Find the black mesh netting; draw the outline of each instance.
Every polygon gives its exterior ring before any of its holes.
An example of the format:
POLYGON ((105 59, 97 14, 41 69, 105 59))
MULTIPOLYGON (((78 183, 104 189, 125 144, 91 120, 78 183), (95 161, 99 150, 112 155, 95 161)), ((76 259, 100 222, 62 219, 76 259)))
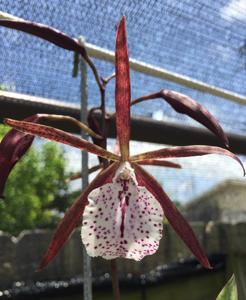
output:
MULTIPOLYGON (((244 1, 232 0, 199 0, 155 0, 135 1, 120 0, 114 1, 100 0, 76 0, 72 1, 58 0, 14 0, 0 0, 0 9, 23 18, 44 23, 55 27, 75 37, 82 35, 88 42, 110 50, 114 50, 115 27, 121 15, 125 14, 127 18, 129 48, 131 57, 205 82, 244 95, 246 91, 245 79, 246 71, 246 6, 244 1)), ((73 54, 34 37, 0 27, 0 87, 8 90, 75 103, 79 103, 80 96, 79 87, 79 79, 72 78, 73 54)), ((176 198, 186 200, 225 178, 240 176, 240 169, 228 159, 201 158, 182 163, 184 169, 180 171, 164 170, 155 168, 157 177, 163 182, 167 182, 168 192, 176 198)), ((191 95, 205 105, 216 117, 227 131, 245 134, 246 124, 246 106, 232 102, 136 72, 132 72, 132 98, 164 88, 169 88, 191 95)), ((184 116, 177 114, 162 101, 142 104, 133 109, 133 113, 177 122, 196 124, 184 116)), ((99 96, 93 76, 89 72, 89 105, 97 104, 99 96)), ((104 61, 94 60, 103 76, 109 76, 114 70, 113 65, 104 61)), ((109 110, 114 109, 114 81, 108 85, 107 102, 109 110)), ((143 149, 143 144, 134 147, 143 149)))
MULTIPOLYGON (((169 0, 130 1, 122 0, 115 1, 79 0, 75 1, 55 0, 51 1, 19 0, 0 0, 0 9, 20 17, 44 23, 55 27, 75 37, 83 35, 86 41, 110 50, 114 50, 115 27, 121 15, 126 14, 128 25, 128 39, 131 57, 205 82, 226 89, 242 94, 246 93, 245 77, 246 73, 244 44, 246 37, 246 15, 242 2, 234 0, 218 1, 177 1, 169 0)), ((0 27, 0 85, 9 90, 72 102, 79 102, 79 81, 71 76, 73 57, 72 53, 65 51, 36 38, 0 27)), ((241 105, 157 79, 150 76, 132 72, 132 92, 133 98, 165 87, 180 91, 194 97, 207 106, 215 115, 227 131, 244 133, 246 126, 245 118, 246 108, 241 105)), ((160 100, 151 104, 144 104, 134 109, 134 113, 152 116, 165 117, 174 121, 188 122, 187 117, 179 116, 160 100)), ((89 100, 91 105, 98 102, 98 93, 92 76, 89 76, 89 100)), ((103 61, 96 61, 97 65, 102 75, 107 76, 114 70, 112 65, 103 61)), ((108 98, 108 106, 112 111, 114 100, 114 83, 109 85, 108 98)))

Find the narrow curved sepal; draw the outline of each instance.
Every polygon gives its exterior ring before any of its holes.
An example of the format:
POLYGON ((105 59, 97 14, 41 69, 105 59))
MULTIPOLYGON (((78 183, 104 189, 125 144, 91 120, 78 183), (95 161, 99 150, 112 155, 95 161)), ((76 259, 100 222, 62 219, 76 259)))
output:
POLYGON ((222 128, 217 121, 209 111, 203 106, 192 98, 180 93, 174 91, 163 89, 161 93, 164 99, 179 113, 186 114, 206 127, 222 140, 223 143, 229 148, 229 142, 227 137, 225 133, 222 128))
POLYGON ((71 134, 61 130, 48 126, 20 121, 9 119, 5 119, 5 123, 13 127, 18 130, 34 135, 46 138, 50 140, 69 145, 89 152, 105 158, 114 161, 119 160, 119 156, 116 155, 96 145, 81 138, 79 138, 71 134))
POLYGON ((78 52, 86 59, 88 56, 85 48, 75 39, 70 37, 64 33, 56 29, 43 24, 20 19, 21 20, 12 20, 0 19, 0 25, 5 27, 14 29, 33 35, 43 39, 52 43, 59 47, 72 51, 78 52))
POLYGON ((165 160, 149 159, 147 160, 146 160, 138 162, 138 164, 143 165, 159 166, 171 168, 178 168, 178 169, 182 168, 181 165, 170 161, 165 160))
POLYGON ((44 118, 45 119, 51 121, 52 121, 70 122, 74 124, 84 131, 92 137, 102 140, 103 139, 102 136, 99 135, 84 123, 80 121, 77 120, 77 119, 70 116, 65 115, 49 114, 43 114, 44 118))
MULTIPOLYGON (((99 108, 93 108, 88 111, 87 121, 89 126, 97 135, 102 136, 103 134, 101 127, 98 120, 97 121, 96 114, 99 108)), ((103 148, 105 148, 105 139, 99 139, 95 137, 92 137, 93 142, 94 144, 103 148)), ((101 164, 103 161, 103 160, 99 155, 98 159, 101 164)))
POLYGON ((101 172, 89 185, 85 190, 73 204, 66 213, 64 217, 60 222, 54 234, 47 251, 43 257, 39 267, 38 267, 37 271, 41 271, 44 268, 54 259, 58 252, 63 246, 69 238, 77 225, 78 225, 83 214, 85 206, 87 205, 88 201, 87 197, 90 192, 95 189, 111 181, 114 176, 119 164, 117 163, 113 163, 106 169, 101 172))
POLYGON ((159 202, 164 212, 165 217, 167 218, 170 224, 176 232, 199 261, 205 268, 211 269, 211 266, 197 239, 192 229, 185 219, 173 204, 172 202, 163 190, 159 183, 149 174, 139 166, 136 164, 131 164, 135 170, 136 177, 139 185, 145 186, 148 190, 159 202))
POLYGON ((188 115, 190 117, 203 125, 216 135, 228 148, 229 146, 229 142, 227 137, 225 133, 222 128, 212 114, 202 105, 195 100, 181 93, 176 92, 171 90, 164 89, 159 92, 155 93, 145 96, 139 98, 132 102, 131 105, 139 103, 143 101, 156 99, 157 98, 161 98, 171 105, 173 109, 179 113, 188 115))
MULTIPOLYGON (((3 197, 4 190, 7 179, 11 171, 17 162, 21 159, 31 146, 35 136, 21 132, 14 129, 11 129, 5 136, 2 140, 0 144, 0 197, 3 197)), ((34 115, 26 118, 25 119, 26 122, 33 122, 35 123, 41 121, 43 115, 34 115)))
POLYGON ((228 150, 218 147, 214 146, 198 145, 194 145, 190 146, 181 146, 166 148, 164 148, 157 150, 144 153, 133 156, 130 158, 132 162, 144 161, 146 160, 153 159, 182 157, 199 156, 210 154, 222 154, 230 157, 237 161, 240 165, 242 167, 244 176, 245 176, 245 170, 243 164, 239 158, 234 154, 228 150))
MULTIPOLYGON (((80 172, 78 172, 68 177, 66 181, 69 182, 74 180, 81 179, 82 177, 82 173, 80 172)), ((91 174, 103 168, 103 164, 98 164, 100 165, 96 165, 88 169, 88 174, 91 174)))
POLYGON ((116 110, 116 125, 117 135, 119 142, 121 152, 122 160, 128 160, 129 154, 130 125, 130 101, 131 97, 130 82, 130 74, 128 53, 126 31, 126 22, 125 17, 122 17, 117 29, 116 38, 115 64, 116 82, 115 92, 116 110))

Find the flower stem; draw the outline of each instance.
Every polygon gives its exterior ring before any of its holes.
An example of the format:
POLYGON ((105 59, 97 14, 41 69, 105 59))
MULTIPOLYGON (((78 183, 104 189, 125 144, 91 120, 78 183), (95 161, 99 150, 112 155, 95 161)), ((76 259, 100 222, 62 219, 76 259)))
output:
MULTIPOLYGON (((99 76, 99 75, 95 66, 88 56, 87 62, 91 68, 93 72, 99 88, 99 90, 101 97, 101 101, 99 109, 101 110, 102 116, 102 123, 101 121, 102 130, 103 144, 100 146, 107 150, 107 140, 106 119, 106 113, 105 96, 105 92, 106 86, 110 80, 111 80, 115 77, 115 73, 111 75, 105 79, 99 76)), ((117 264, 115 259, 111 261, 111 267, 112 285, 114 300, 120 300, 120 296, 119 281, 118 277, 117 264)), ((104 159, 103 160, 103 166, 105 169, 108 165, 108 160, 104 159)))
MULTIPOLYGON (((87 68, 86 63, 82 57, 80 62, 81 78, 81 110, 80 114, 81 118, 81 122, 69 117, 65 119, 73 122, 81 128, 81 135, 83 139, 88 140, 88 137, 84 129, 86 128, 84 124, 85 124, 87 118, 88 100, 88 89, 87 68)), ((93 300, 92 289, 92 278, 91 259, 88 255, 86 251, 85 247, 83 247, 83 277, 84 281, 83 288, 83 300, 93 300)), ((89 183, 88 162, 89 159, 87 151, 82 151, 81 156, 82 154, 81 168, 82 166, 82 175, 81 180, 82 178, 82 191, 87 187, 89 183)), ((81 45, 85 42, 80 38, 81 45)))
POLYGON ((118 275, 117 264, 116 259, 112 259, 114 260, 111 260, 111 270, 112 282, 112 286, 113 290, 114 300, 120 300, 120 296, 119 281, 118 275))

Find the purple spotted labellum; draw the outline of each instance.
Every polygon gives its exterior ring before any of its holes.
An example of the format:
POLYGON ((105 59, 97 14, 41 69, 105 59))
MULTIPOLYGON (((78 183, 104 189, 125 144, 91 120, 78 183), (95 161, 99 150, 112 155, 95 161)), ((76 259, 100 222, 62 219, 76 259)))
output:
POLYGON ((111 183, 106 184, 92 191, 88 196, 88 204, 85 208, 83 215, 83 222, 81 234, 83 242, 90 256, 100 256, 106 259, 113 259, 117 257, 122 257, 140 260, 145 256, 155 253, 159 245, 159 241, 162 237, 163 221, 164 216, 163 211, 159 203, 151 193, 143 186, 139 186, 136 177, 135 173, 129 162, 123 162, 116 172, 111 183))
MULTIPOLYGON (((165 148, 158 150, 131 156, 129 151, 130 129, 130 106, 137 103, 131 102, 129 61, 127 45, 125 16, 118 25, 116 37, 115 67, 116 79, 115 97, 116 105, 116 122, 117 138, 119 142, 119 155, 110 152, 97 145, 55 128, 29 122, 6 119, 5 122, 16 129, 26 133, 46 138, 84 150, 104 158, 109 162, 109 166, 102 170, 73 204, 59 224, 48 249, 43 258, 39 268, 41 269, 51 262, 79 223, 82 217, 82 228, 81 233, 83 242, 90 256, 101 256, 106 259, 112 259, 118 257, 122 257, 140 260, 147 255, 155 253, 162 235, 163 228, 162 223, 165 216, 176 232, 205 268, 211 267, 207 258, 195 236, 194 232, 155 179, 141 168, 140 164, 150 164, 163 165, 168 163, 161 160, 167 158, 197 156, 208 154, 224 154, 239 162, 244 172, 244 168, 240 160, 234 154, 227 150, 219 147, 200 145, 165 148)), ((162 92, 152 97, 162 97, 170 103, 178 112, 185 113, 201 123, 219 137, 227 145, 227 139, 222 129, 215 119, 205 108, 190 98, 185 98, 179 94, 162 92)))

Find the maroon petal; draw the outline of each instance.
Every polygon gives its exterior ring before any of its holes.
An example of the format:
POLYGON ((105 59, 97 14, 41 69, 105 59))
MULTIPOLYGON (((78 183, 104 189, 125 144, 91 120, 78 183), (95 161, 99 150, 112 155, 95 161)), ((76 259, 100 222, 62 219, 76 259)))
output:
MULTIPOLYGON (((33 141, 34 137, 33 135, 28 134, 18 131, 12 128, 5 136, 2 140, 0 144, 0 196, 3 197, 4 188, 8 177, 11 171, 15 165, 22 157, 27 151, 30 147, 33 141)), ((41 121, 43 115, 34 115, 24 119, 27 122, 32 122, 36 123, 41 121)))
POLYGON ((130 128, 130 101, 131 97, 130 82, 130 74, 128 53, 126 31, 126 22, 125 17, 122 17, 117 29, 116 40, 115 62, 116 84, 115 92, 116 110, 116 123, 117 135, 119 142, 122 158, 123 160, 127 160, 129 157, 129 150, 130 128))
POLYGON ((89 152, 105 158, 113 161, 115 160, 119 160, 118 156, 86 140, 75 136, 71 134, 53 127, 37 124, 30 122, 20 121, 9 119, 4 119, 5 123, 21 131, 31 134, 46 138, 50 140, 69 145, 89 152))
POLYGON ((144 165, 161 166, 165 167, 174 168, 179 168, 180 170, 181 166, 181 165, 170 161, 164 160, 149 159, 147 160, 141 161, 137 164, 144 165))
POLYGON ((46 266, 54 259, 58 252, 65 243, 68 240, 75 228, 79 223, 85 207, 87 203, 87 197, 90 192, 95 189, 104 184, 111 182, 118 167, 118 163, 114 163, 100 173, 90 184, 86 189, 73 204, 69 210, 66 213, 64 217, 59 224, 55 232, 51 242, 47 251, 44 256, 38 269, 38 271, 42 270, 46 266))
POLYGON ((210 264, 197 239, 192 229, 185 219, 173 204, 172 202, 163 190, 159 183, 149 174, 136 164, 132 164, 135 170, 137 180, 139 185, 145 186, 148 190, 159 202, 163 209, 164 213, 170 224, 191 251, 197 258, 202 265, 206 268, 211 268, 210 264))
POLYGON ((229 142, 227 137, 225 133, 222 128, 217 121, 209 111, 203 106, 193 99, 183 94, 173 91, 164 89, 159 92, 155 93, 145 96, 139 98, 132 102, 131 105, 139 103, 143 101, 150 100, 158 98, 161 98, 170 104, 173 108, 173 109, 179 113, 185 114, 202 124, 206 127, 222 140, 223 143, 229 148, 229 142))
POLYGON ((218 147, 214 146, 200 145, 194 145, 190 146, 179 146, 175 147, 165 148, 144 153, 143 153, 133 156, 130 158, 133 162, 149 160, 149 159, 168 158, 183 157, 200 156, 210 154, 222 154, 230 157, 237 161, 240 165, 242 167, 244 176, 245 176, 245 170, 243 164, 239 158, 234 154, 228 150, 218 147))
MULTIPOLYGON (((67 180, 67 182, 69 182, 74 180, 81 179, 82 177, 82 173, 80 172, 78 172, 70 176, 67 180)), ((88 174, 91 174, 103 168, 103 164, 98 164, 100 165, 96 165, 88 169, 88 174)))
POLYGON ((75 39, 70 37, 64 33, 46 25, 39 23, 32 22, 24 20, 14 20, 16 21, 10 20, 0 19, 0 26, 4 26, 5 27, 14 29, 25 32, 43 39, 48 41, 62 48, 80 53, 86 60, 87 56, 86 49, 75 39))

